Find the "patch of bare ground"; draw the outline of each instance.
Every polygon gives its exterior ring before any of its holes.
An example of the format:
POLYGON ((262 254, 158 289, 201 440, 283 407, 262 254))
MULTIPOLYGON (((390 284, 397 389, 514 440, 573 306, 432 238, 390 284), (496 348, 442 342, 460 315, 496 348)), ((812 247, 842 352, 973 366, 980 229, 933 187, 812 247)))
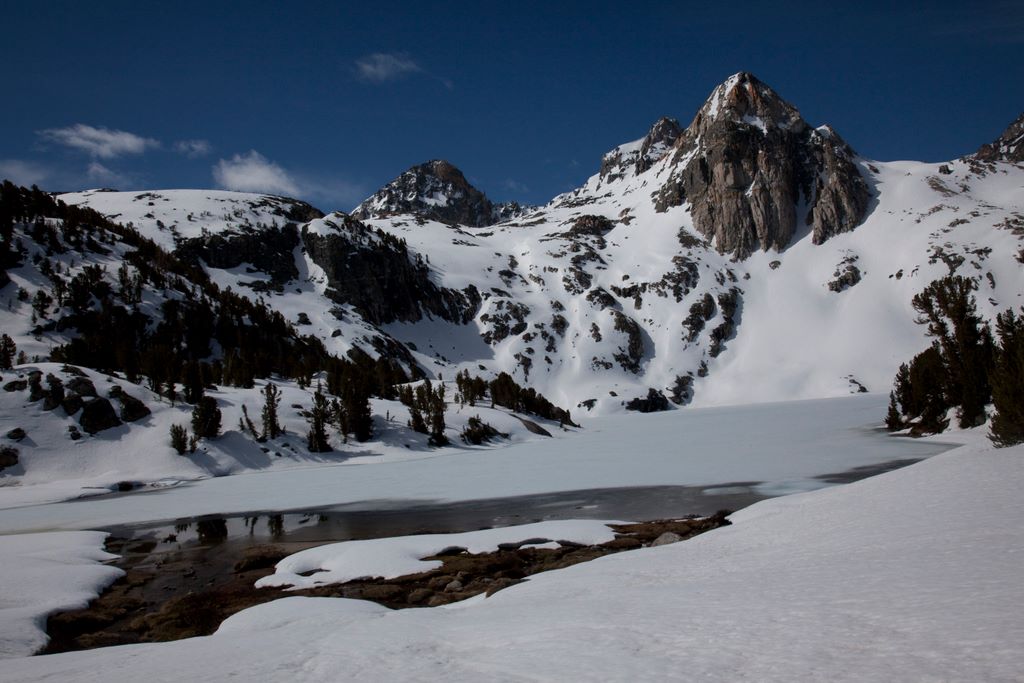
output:
POLYGON ((583 545, 555 539, 524 539, 521 543, 503 544, 494 552, 471 554, 458 547, 424 559, 442 560, 443 566, 430 571, 389 579, 368 578, 297 591, 253 587, 258 579, 271 573, 276 562, 301 548, 293 544, 272 544, 250 547, 237 554, 217 545, 148 557, 153 544, 110 539, 107 550, 133 558, 124 575, 84 609, 50 615, 47 625, 50 642, 40 654, 45 654, 131 643, 167 641, 213 633, 225 619, 240 610, 282 597, 294 595, 366 599, 394 609, 445 605, 483 593, 489 596, 538 573, 566 567, 614 553, 684 540, 728 523, 726 510, 709 517, 662 520, 613 526, 616 539, 600 545, 583 545), (543 542, 551 546, 555 540, 557 547, 536 547, 543 542))

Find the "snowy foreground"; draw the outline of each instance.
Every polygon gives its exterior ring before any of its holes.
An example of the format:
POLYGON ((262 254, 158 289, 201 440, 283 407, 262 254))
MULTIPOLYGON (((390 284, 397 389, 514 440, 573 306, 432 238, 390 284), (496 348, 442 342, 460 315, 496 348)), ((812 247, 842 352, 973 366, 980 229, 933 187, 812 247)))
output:
POLYGON ((735 524, 678 544, 620 554, 542 575, 490 597, 447 608, 392 611, 367 602, 338 599, 287 598, 239 613, 211 637, 5 661, 0 680, 178 681, 227 679, 328 681, 347 680, 814 680, 1017 681, 1024 666, 1024 583, 1020 579, 1024 537, 1024 446, 994 451, 979 432, 958 435, 968 444, 910 467, 856 483, 762 502, 733 515, 735 524))
MULTIPOLYGON (((397 461, 273 471, 209 479, 162 491, 6 509, 0 523, 0 569, 7 580, 0 589, 0 657, 22 657, 46 642, 41 628, 49 611, 81 606, 120 573, 103 564, 102 533, 84 530, 210 513, 414 500, 459 500, 608 486, 758 482, 764 492, 780 494, 823 486, 818 476, 902 458, 926 457, 955 442, 966 444, 913 466, 857 483, 773 499, 733 514, 734 525, 676 545, 630 552, 539 576, 503 592, 443 608, 392 611, 360 600, 287 598, 232 616, 213 637, 4 661, 0 681, 63 680, 223 680, 242 676, 257 680, 391 680, 447 678, 457 680, 647 680, 657 678, 705 680, 1016 680, 1024 665, 1024 584, 1019 579, 1024 542, 1024 447, 992 450, 979 430, 928 440, 893 439, 873 432, 885 398, 859 395, 851 398, 683 411, 671 414, 604 418, 571 435, 488 449, 397 461)), ((425 569, 419 558, 452 544, 486 550, 502 542, 533 537, 599 542, 611 536, 601 521, 554 521, 512 529, 336 544, 304 551, 283 560, 266 585, 296 585, 370 574, 396 575, 425 569)))

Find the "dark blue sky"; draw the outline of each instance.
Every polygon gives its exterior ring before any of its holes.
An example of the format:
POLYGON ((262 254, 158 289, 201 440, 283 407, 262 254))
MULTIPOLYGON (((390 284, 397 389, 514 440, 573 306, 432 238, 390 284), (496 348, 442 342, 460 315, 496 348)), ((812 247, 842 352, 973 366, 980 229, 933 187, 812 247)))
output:
POLYGON ((947 160, 996 137, 1024 107, 1024 2, 906 3, 894 11, 885 3, 743 3, 629 3, 583 2, 350 3, 344 2, 33 2, 7 3, 3 13, 4 91, 0 113, 0 174, 49 189, 247 186, 301 195, 324 209, 348 208, 411 165, 436 157, 450 160, 491 197, 538 203, 581 183, 597 169, 602 152, 642 135, 659 116, 672 115, 686 125, 714 86, 738 70, 750 70, 798 107, 811 124, 831 123, 862 155, 878 159, 947 160))

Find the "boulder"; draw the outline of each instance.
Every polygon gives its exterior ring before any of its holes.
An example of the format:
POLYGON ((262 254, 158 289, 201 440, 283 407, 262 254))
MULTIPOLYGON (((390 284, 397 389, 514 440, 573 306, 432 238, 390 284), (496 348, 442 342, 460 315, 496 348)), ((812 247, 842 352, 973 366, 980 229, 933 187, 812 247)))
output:
POLYGON ((151 414, 151 411, 144 402, 126 393, 122 392, 117 397, 121 404, 121 409, 120 416, 123 421, 128 422, 135 422, 151 414))
POLYGON ((13 380, 3 385, 3 390, 7 392, 21 391, 28 388, 28 384, 27 380, 17 379, 19 380, 13 380))
POLYGON ((76 376, 69 380, 65 385, 67 390, 83 397, 97 397, 97 393, 92 381, 85 377, 76 376))
POLYGON ((7 446, 0 447, 0 470, 17 465, 19 461, 19 451, 15 448, 7 446))
POLYGON ((109 400, 99 397, 84 403, 79 419, 80 426, 90 435, 122 424, 109 400))
POLYGON ((664 532, 651 542, 651 547, 660 546, 675 543, 683 540, 683 537, 673 532, 664 532))
POLYGON ((84 401, 82 397, 75 393, 71 393, 66 395, 62 403, 62 405, 66 413, 70 416, 75 414, 82 408, 84 401))
POLYGON ((643 398, 637 397, 626 403, 626 409, 643 413, 658 412, 668 410, 670 406, 667 398, 660 392, 653 388, 649 388, 647 396, 643 398))
POLYGON ((8 431, 6 434, 6 437, 14 441, 19 442, 24 439, 27 435, 24 429, 18 427, 8 431))

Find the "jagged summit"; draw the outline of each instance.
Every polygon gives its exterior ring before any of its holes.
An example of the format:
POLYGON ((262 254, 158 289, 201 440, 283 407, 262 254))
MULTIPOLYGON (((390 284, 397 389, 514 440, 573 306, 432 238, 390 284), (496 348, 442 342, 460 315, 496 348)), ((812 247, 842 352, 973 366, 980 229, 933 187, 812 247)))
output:
POLYGON ((460 170, 446 160, 432 160, 412 167, 364 201, 351 213, 354 217, 362 219, 407 213, 446 223, 479 226, 492 224, 509 212, 509 206, 493 204, 485 194, 470 184, 460 170))
POLYGON ((994 141, 982 145, 974 155, 977 160, 990 162, 999 161, 1014 163, 1024 163, 1024 112, 994 141))
POLYGON ((863 220, 871 194, 861 175, 853 151, 832 128, 811 129, 795 107, 751 74, 740 71, 715 88, 675 144, 672 173, 655 194, 656 207, 660 212, 688 201, 696 228, 713 242, 717 250, 743 259, 756 250, 783 249, 789 245, 801 220, 811 227, 815 244, 839 233, 851 230, 863 220))
POLYGON ((678 121, 669 117, 663 117, 654 123, 646 135, 641 139, 621 145, 605 154, 602 159, 600 175, 603 180, 614 181, 630 173, 638 175, 646 171, 669 152, 683 131, 678 121))
POLYGON ((723 121, 730 121, 760 128, 764 132, 767 128, 778 127, 799 133, 808 126, 797 109, 770 87, 748 72, 740 72, 730 77, 714 89, 687 129, 699 133, 723 121))

